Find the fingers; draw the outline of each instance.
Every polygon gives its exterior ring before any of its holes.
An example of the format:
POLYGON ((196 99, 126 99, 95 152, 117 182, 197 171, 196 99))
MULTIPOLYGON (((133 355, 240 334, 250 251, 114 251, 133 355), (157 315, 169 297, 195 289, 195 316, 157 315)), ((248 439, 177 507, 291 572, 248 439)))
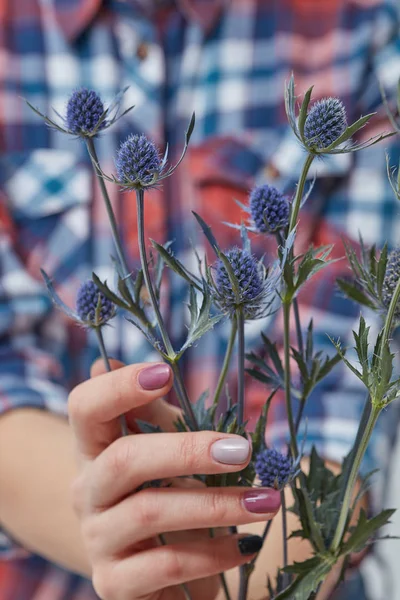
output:
POLYGON ((90 503, 97 508, 106 508, 132 492, 146 481, 198 474, 211 474, 235 472, 243 469, 250 459, 251 447, 247 439, 236 435, 229 435, 208 431, 191 433, 162 433, 155 435, 142 434, 118 439, 98 456, 93 465, 93 473, 90 503))
POLYGON ((170 532, 240 525, 269 520, 276 514, 280 506, 280 491, 268 488, 243 488, 239 487, 192 489, 177 489, 172 487, 159 489, 149 488, 141 491, 127 498, 122 502, 102 513, 97 515, 93 525, 96 535, 88 536, 94 540, 98 551, 110 556, 119 556, 135 544, 164 532, 170 532))
POLYGON ((118 421, 119 416, 130 411, 135 408, 145 405, 168 393, 173 383, 173 376, 170 367, 163 362, 153 364, 141 364, 122 367, 114 371, 96 377, 77 386, 70 394, 68 406, 70 422, 75 434, 79 450, 84 457, 93 459, 120 435, 120 425, 118 421))
POLYGON ((182 583, 212 576, 249 562, 261 547, 261 538, 257 536, 250 536, 237 535, 164 546, 145 551, 114 564, 110 569, 110 574, 103 570, 100 574, 94 573, 93 582, 96 591, 101 597, 122 600, 129 600, 151 594, 182 583))

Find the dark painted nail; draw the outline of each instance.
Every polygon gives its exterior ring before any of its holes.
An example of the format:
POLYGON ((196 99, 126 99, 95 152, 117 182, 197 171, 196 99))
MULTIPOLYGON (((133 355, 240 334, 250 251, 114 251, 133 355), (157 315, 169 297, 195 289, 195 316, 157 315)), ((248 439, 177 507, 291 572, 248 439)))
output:
POLYGON ((255 535, 251 535, 249 536, 243 537, 238 540, 238 544, 239 550, 242 555, 251 555, 259 552, 262 547, 263 543, 262 537, 255 535))
POLYGON ((249 491, 243 494, 243 502, 244 506, 249 512, 261 514, 267 514, 276 513, 280 506, 281 501, 280 492, 277 490, 270 488, 264 488, 262 489, 249 491))
POLYGON ((168 382, 171 376, 171 371, 169 366, 165 364, 160 363, 153 366, 148 367, 140 371, 138 378, 138 382, 142 388, 147 391, 155 390, 163 388, 168 382))

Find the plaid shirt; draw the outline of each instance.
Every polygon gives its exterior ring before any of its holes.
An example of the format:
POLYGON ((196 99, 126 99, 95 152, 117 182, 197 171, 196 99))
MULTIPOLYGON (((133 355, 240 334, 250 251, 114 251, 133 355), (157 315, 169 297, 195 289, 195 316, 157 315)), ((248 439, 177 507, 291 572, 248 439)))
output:
MULTIPOLYGON (((88 375, 90 365, 98 353, 95 341, 53 309, 40 279, 39 266, 52 275, 65 302, 73 305, 78 285, 94 271, 103 279, 113 280, 109 256, 114 252, 105 211, 83 144, 46 128, 24 103, 23 96, 46 113, 53 107, 62 113, 71 90, 79 86, 93 87, 107 104, 122 87, 129 86, 123 104, 137 107, 97 141, 98 154, 105 172, 112 172, 115 149, 129 132, 144 132, 162 146, 168 138, 172 157, 179 152, 192 110, 196 110, 197 122, 189 153, 175 176, 147 197, 147 236, 159 241, 174 240, 174 249, 187 264, 193 262, 192 245, 202 251, 204 241, 190 214, 194 208, 212 225, 223 248, 236 243, 237 232, 221 225, 221 221, 239 222, 242 216, 233 198, 244 200, 253 183, 267 180, 292 193, 304 158, 287 125, 283 101, 284 80, 294 71, 299 93, 314 83, 316 97, 341 96, 351 122, 363 114, 380 109, 379 78, 392 96, 400 70, 400 41, 396 0, 234 0, 228 2, 180 0, 175 8, 169 2, 76 0, 0 0, 0 333, 0 412, 28 405, 65 416, 68 390, 88 375)), ((313 165, 318 180, 301 222, 299 243, 303 245, 337 242, 337 256, 343 255, 341 235, 356 239, 360 228, 367 242, 398 244, 400 213, 386 178, 384 148, 388 149, 395 165, 400 153, 398 141, 390 141, 354 155, 339 155, 313 165)), ((315 443, 326 457, 337 461, 348 451, 354 439, 365 394, 348 371, 339 368, 317 390, 307 406, 307 444, 315 443)), ((90 583, 22 550, 4 532, 0 576, 1 600, 89 600, 95 597, 90 583)), ((324 273, 299 296, 303 324, 313 317, 319 348, 332 352, 325 333, 348 340, 359 310, 337 293, 333 279, 347 270, 343 260, 324 273)), ((228 324, 222 324, 186 355, 184 368, 191 397, 195 400, 206 386, 213 389, 229 332, 228 324)), ((121 316, 105 333, 108 354, 128 362, 156 358, 136 332, 121 316)), ((365 462, 366 470, 378 466, 385 473, 398 422, 398 405, 393 405, 381 418, 365 462)), ((135 199, 109 187, 131 267, 138 266, 135 199)), ((188 290, 172 277, 163 302, 175 346, 186 336, 182 306, 188 290)), ((281 342, 281 323, 278 317, 246 325, 248 348, 257 344, 262 330, 281 342)), ((287 435, 283 403, 276 399, 268 434, 275 444, 283 444, 287 435)), ((249 380, 247 415, 253 424, 268 391, 249 380)), ((363 133, 366 138, 389 126, 381 113, 363 133)), ((264 253, 266 241, 260 236, 253 240, 257 253, 264 253)))

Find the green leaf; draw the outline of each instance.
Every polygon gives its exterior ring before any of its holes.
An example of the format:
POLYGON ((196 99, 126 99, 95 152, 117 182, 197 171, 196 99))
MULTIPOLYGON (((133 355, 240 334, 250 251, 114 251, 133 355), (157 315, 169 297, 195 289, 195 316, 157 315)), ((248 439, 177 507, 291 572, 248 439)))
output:
POLYGON ((310 102, 312 92, 314 86, 311 86, 307 91, 304 97, 300 110, 298 120, 298 125, 300 136, 304 141, 304 129, 305 123, 307 116, 308 107, 310 102))
POLYGON ((202 287, 200 283, 195 276, 191 274, 177 258, 167 249, 163 246, 151 239, 151 242, 153 246, 162 257, 165 263, 169 267, 176 273, 185 280, 191 285, 195 287, 197 290, 202 291, 202 287))
POLYGON ((374 517, 368 520, 365 511, 361 508, 359 519, 350 536, 340 549, 341 554, 344 555, 354 552, 358 552, 362 550, 368 542, 380 528, 387 524, 392 515, 394 514, 395 510, 389 509, 384 510, 374 517))
POLYGON ((343 134, 333 142, 326 148, 324 150, 325 152, 336 148, 343 143, 348 140, 358 131, 367 124, 371 117, 377 113, 372 113, 358 119, 355 123, 354 122, 351 126, 347 127, 343 134))
POLYGON ((369 298, 357 285, 342 279, 337 279, 337 284, 340 289, 345 295, 347 297, 357 303, 372 309, 376 309, 375 303, 369 299, 369 298))
POLYGON ((159 433, 163 432, 163 431, 160 426, 138 419, 134 419, 139 428, 142 433, 159 433))
POLYGON ((282 592, 276 596, 274 600, 309 600, 311 594, 317 590, 320 583, 323 582, 333 566, 333 562, 329 562, 317 556, 302 563, 296 563, 290 567, 286 567, 285 571, 291 573, 297 573, 297 577, 291 585, 282 592))
POLYGON ((106 297, 110 300, 117 306, 124 309, 129 309, 129 305, 122 299, 113 292, 108 286, 106 281, 103 283, 93 271, 92 275, 92 279, 95 284, 106 297))

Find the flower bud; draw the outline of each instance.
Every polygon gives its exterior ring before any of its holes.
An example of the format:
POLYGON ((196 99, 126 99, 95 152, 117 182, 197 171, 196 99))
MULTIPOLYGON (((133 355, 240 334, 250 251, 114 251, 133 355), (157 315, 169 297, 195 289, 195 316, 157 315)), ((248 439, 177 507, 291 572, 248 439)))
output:
POLYGON ((116 167, 119 183, 129 189, 138 189, 151 186, 156 184, 161 171, 161 161, 159 153, 154 143, 150 141, 143 135, 131 135, 123 142, 118 151, 116 161, 116 167))
POLYGON ((103 325, 115 315, 115 304, 103 294, 92 280, 88 280, 81 285, 78 291, 76 302, 76 310, 78 315, 82 322, 94 327, 103 325), (100 303, 99 314, 97 315, 97 308, 100 303))
POLYGON ((107 124, 105 120, 99 125, 100 119, 104 112, 104 106, 99 96, 95 91, 83 88, 73 92, 68 101, 65 121, 68 129, 72 133, 83 136, 91 134, 96 128, 101 129, 107 124))
POLYGON ((254 467, 263 487, 269 487, 277 489, 282 489, 288 482, 293 474, 293 462, 291 457, 280 453, 276 450, 271 448, 266 448, 257 455, 254 467))
POLYGON ((335 141, 343 134, 347 127, 347 121, 345 109, 343 104, 338 98, 327 98, 315 102, 311 108, 305 121, 304 136, 310 147, 319 150, 326 148, 335 141))
POLYGON ((286 227, 289 222, 290 205, 287 197, 286 197, 274 187, 266 184, 254 188, 250 195, 250 209, 252 218, 258 231, 262 233, 274 233, 286 227))

